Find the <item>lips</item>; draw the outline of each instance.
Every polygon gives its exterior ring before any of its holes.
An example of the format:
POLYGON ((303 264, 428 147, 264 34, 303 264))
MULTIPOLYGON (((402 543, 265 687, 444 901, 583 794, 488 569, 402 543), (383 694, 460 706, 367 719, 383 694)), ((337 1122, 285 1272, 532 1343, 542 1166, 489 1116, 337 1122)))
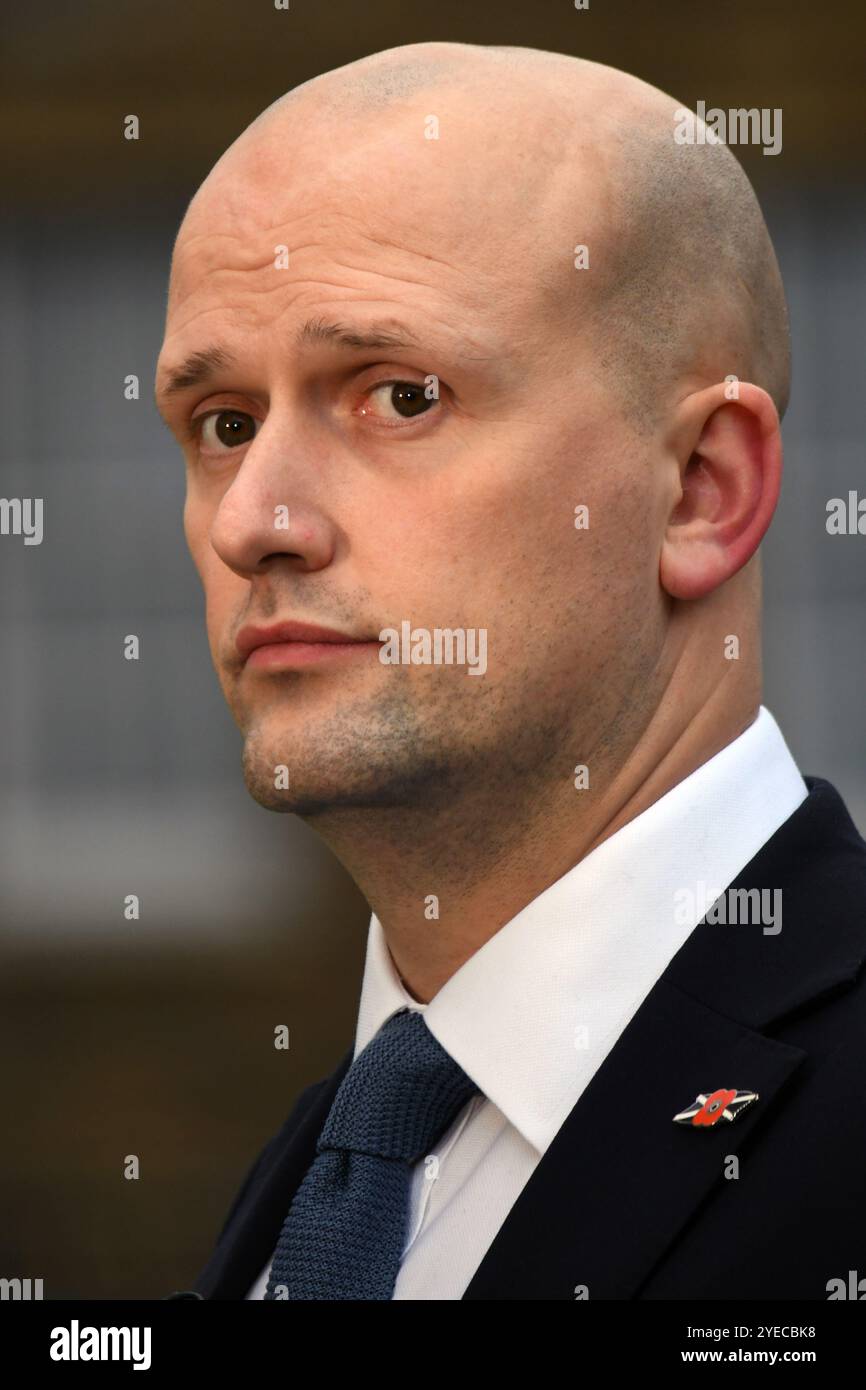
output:
POLYGON ((377 639, 357 637, 321 626, 292 621, 279 623, 268 627, 244 626, 237 635, 236 648, 242 662, 246 661, 254 650, 260 647, 294 643, 310 645, 322 644, 347 645, 361 645, 377 639))

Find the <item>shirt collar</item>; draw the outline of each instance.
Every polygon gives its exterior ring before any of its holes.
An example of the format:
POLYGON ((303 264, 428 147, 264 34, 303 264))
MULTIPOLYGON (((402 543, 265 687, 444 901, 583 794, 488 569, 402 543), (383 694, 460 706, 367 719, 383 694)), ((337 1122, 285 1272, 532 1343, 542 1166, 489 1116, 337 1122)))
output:
POLYGON ((371 916, 355 1043, 356 1056, 392 1014, 405 1007, 423 1012, 433 1035, 539 1154, 543 1153, 632 1015, 712 902, 806 797, 808 791, 772 714, 762 705, 755 720, 742 734, 586 856, 503 926, 457 970, 428 1004, 419 1004, 402 985, 377 916, 371 916), (690 890, 694 903, 683 906, 683 890, 690 890))

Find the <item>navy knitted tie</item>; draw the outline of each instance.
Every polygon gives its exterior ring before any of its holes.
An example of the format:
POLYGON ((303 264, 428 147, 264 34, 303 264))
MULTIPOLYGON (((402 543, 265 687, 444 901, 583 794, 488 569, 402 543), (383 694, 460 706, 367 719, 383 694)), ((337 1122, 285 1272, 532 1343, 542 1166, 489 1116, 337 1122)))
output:
POLYGON ((403 1009, 391 1017, 356 1058, 341 1083, 317 1143, 317 1154, 296 1192, 279 1237, 264 1299, 315 1300, 391 1300, 406 1241, 412 1164, 427 1154, 478 1088, 440 1045, 418 1011, 403 1009))

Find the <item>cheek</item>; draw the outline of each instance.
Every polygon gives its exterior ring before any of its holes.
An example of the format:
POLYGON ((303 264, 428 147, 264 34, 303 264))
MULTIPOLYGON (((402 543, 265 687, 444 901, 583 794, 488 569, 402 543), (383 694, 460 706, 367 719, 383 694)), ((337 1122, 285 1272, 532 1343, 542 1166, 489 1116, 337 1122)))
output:
POLYGON ((200 506, 193 497, 188 486, 183 513, 183 528, 187 546, 198 573, 203 583, 207 544, 207 525, 200 506))
POLYGON ((212 636, 217 635, 224 629, 227 619, 235 614, 242 599, 249 591, 249 582, 237 575, 224 564, 216 553, 210 550, 205 557, 201 571, 206 603, 208 629, 212 636))
POLYGON ((207 633, 212 652, 217 653, 225 640, 227 628, 235 618, 249 591, 249 583, 231 570, 216 552, 210 542, 211 515, 199 506, 191 505, 188 500, 184 512, 184 530, 188 548, 201 582, 204 594, 207 633))
POLYGON ((183 514, 183 527, 188 549, 203 586, 209 613, 212 606, 218 607, 224 594, 229 594, 244 586, 244 581, 230 570, 213 548, 210 537, 214 510, 188 491, 183 514))

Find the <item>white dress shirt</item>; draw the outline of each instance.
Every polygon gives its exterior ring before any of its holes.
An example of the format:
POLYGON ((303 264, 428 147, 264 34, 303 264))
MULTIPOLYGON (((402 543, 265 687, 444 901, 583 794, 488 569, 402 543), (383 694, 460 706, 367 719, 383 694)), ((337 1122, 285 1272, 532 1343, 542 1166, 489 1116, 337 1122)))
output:
MULTIPOLYGON (((772 714, 763 705, 749 729, 586 856, 503 926, 455 972, 427 1005, 408 995, 394 966, 379 920, 371 916, 354 1051, 355 1058, 392 1014, 405 1007, 423 1012, 431 1032, 483 1092, 465 1105, 435 1148, 439 1174, 431 1181, 423 1158, 413 1167, 407 1240, 393 1295, 394 1299, 459 1300, 528 1179, 576 1102, 660 975, 717 897, 807 796, 807 789, 772 714)), ((261 1300, 266 1290, 270 1260, 246 1297, 261 1300)))

